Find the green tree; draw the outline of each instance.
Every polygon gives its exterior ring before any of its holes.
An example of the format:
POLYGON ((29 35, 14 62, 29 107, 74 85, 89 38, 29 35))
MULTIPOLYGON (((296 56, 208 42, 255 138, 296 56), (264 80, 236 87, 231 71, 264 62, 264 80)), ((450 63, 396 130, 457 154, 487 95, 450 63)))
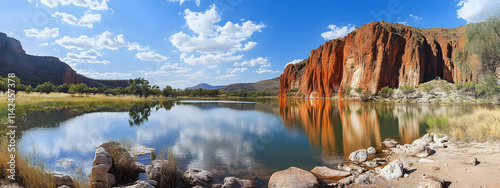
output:
POLYGON ((363 91, 363 88, 359 87, 357 88, 354 89, 354 90, 357 94, 361 96, 363 91))
POLYGON ((353 88, 349 85, 348 85, 344 87, 342 91, 342 93, 344 96, 345 97, 349 97, 350 93, 351 92, 353 88))
POLYGON ((2 78, 0 75, 0 90, 1 92, 5 92, 8 90, 7 87, 8 89, 7 84, 7 80, 6 78, 2 78))
POLYGON ((55 91, 56 89, 55 85, 53 85, 53 84, 49 82, 46 82, 43 84, 38 85, 35 89, 35 91, 48 94, 55 91))
POLYGON ((92 93, 93 95, 97 95, 95 94, 99 93, 99 89, 95 87, 89 87, 87 91, 89 92, 87 93, 92 93))
POLYGON ((384 98, 389 98, 391 95, 392 97, 393 89, 388 86, 381 88, 381 90, 379 90, 378 94, 384 98))
POLYGON ((171 86, 167 85, 163 90, 162 92, 163 96, 168 97, 175 97, 176 93, 176 89, 175 91, 171 86))
POLYGON ((71 84, 69 89, 68 92, 69 94, 73 94, 77 93, 80 94, 80 95, 88 92, 88 86, 86 84, 83 83, 79 84, 75 84, 77 85, 71 84))
POLYGON ((147 98, 150 94, 151 85, 150 87, 149 82, 149 81, 143 78, 139 78, 141 77, 138 78, 129 80, 129 83, 131 94, 137 95, 141 98, 143 97, 147 98))
POLYGON ((161 93, 160 87, 156 85, 153 85, 150 90, 150 94, 156 97, 160 97, 159 96, 161 93))
POLYGON ((64 84, 58 86, 57 89, 58 92, 64 93, 68 93, 68 91, 70 87, 70 85, 66 83, 62 83, 64 84))
POLYGON ((413 93, 415 92, 415 88, 414 86, 406 85, 401 85, 403 86, 400 86, 399 90, 400 88, 401 92, 406 96, 404 97, 408 97, 408 95, 413 93))
POLYGON ((32 87, 33 86, 29 85, 25 88, 25 92, 28 94, 30 94, 32 91, 32 87))
POLYGON ((496 75, 497 68, 500 64, 500 15, 496 15, 489 18, 484 22, 471 24, 467 24, 466 35, 468 39, 467 47, 473 52, 478 54, 481 58, 481 70, 485 75, 492 74, 499 78, 500 78, 500 75, 496 75))

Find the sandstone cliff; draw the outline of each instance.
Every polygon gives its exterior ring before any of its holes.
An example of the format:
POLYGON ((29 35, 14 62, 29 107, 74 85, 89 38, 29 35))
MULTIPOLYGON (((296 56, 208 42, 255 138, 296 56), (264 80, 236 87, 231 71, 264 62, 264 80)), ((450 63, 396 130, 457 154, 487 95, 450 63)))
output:
POLYGON ((47 56, 35 56, 26 54, 18 40, 9 37, 4 33, 0 33, 0 76, 7 77, 7 73, 14 73, 21 79, 22 83, 35 86, 43 83, 49 81, 55 85, 59 85, 64 83, 75 84, 84 83, 91 87, 124 87, 128 86, 128 80, 95 80, 76 73, 68 64, 61 62, 59 58, 47 56))
POLYGON ((353 88, 360 87, 374 94, 384 86, 397 87, 401 85, 416 85, 433 79, 437 77, 453 82, 462 81, 477 81, 477 66, 480 62, 475 54, 469 54, 465 48, 465 27, 450 29, 420 29, 400 24, 381 22, 373 22, 363 26, 347 35, 346 37, 332 40, 311 51, 310 57, 300 63, 288 65, 280 77, 280 97, 284 97, 292 89, 297 88, 299 92, 310 98, 320 98, 329 97, 334 93, 341 91, 345 86, 349 85, 353 88))

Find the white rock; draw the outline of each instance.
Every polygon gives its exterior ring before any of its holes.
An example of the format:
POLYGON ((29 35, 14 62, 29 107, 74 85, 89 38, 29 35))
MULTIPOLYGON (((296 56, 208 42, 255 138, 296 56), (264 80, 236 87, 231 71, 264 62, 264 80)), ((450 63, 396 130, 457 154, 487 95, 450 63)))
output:
POLYGON ((357 162, 363 162, 367 160, 368 154, 366 149, 362 149, 358 150, 354 152, 353 152, 349 155, 349 159, 352 161, 357 162))
POLYGON ((401 161, 400 160, 396 160, 391 162, 381 170, 380 175, 381 176, 388 180, 391 180, 403 176, 403 165, 401 161))
POLYGON ((426 162, 431 163, 436 161, 429 159, 422 158, 424 159, 421 159, 417 162, 426 162))
POLYGON ((375 155, 376 153, 376 149, 374 147, 370 147, 367 149, 367 153, 370 155, 375 155))
POLYGON ((150 154, 150 153, 155 151, 155 149, 140 145, 136 144, 138 145, 134 145, 130 150, 131 150, 130 153, 134 156, 138 156, 150 154))

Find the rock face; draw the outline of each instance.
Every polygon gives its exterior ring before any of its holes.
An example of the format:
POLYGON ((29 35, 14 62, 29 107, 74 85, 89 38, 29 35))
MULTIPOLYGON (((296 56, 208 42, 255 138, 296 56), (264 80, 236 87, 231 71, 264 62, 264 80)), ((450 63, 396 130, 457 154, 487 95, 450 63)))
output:
POLYGON ((316 177, 311 173, 302 169, 294 167, 291 167, 285 170, 273 173, 269 180, 268 187, 271 188, 292 187, 299 188, 319 188, 319 183, 316 177))
POLYGON ((330 97, 348 85, 354 88, 360 87, 374 94, 384 86, 396 87, 400 85, 416 85, 439 77, 452 82, 463 81, 477 81, 477 69, 466 70, 464 62, 466 58, 474 67, 479 67, 480 61, 476 54, 470 54, 465 48, 465 27, 450 29, 420 29, 400 24, 381 22, 373 22, 363 26, 340 39, 335 39, 327 42, 311 52, 309 57, 300 63, 288 65, 280 77, 280 89, 279 96, 284 98, 291 89, 298 88, 298 92, 310 98, 319 98, 330 97))

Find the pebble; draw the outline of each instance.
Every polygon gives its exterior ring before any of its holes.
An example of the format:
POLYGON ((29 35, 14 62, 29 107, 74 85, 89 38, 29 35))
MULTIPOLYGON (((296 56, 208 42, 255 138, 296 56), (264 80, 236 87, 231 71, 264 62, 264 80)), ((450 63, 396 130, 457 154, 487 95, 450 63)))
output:
POLYGON ((409 174, 404 174, 405 179, 406 178, 409 177, 409 174))
POLYGON ((448 166, 448 164, 443 165, 446 166, 448 166))
POLYGON ((440 170, 440 168, 436 166, 431 167, 435 170, 440 170))

